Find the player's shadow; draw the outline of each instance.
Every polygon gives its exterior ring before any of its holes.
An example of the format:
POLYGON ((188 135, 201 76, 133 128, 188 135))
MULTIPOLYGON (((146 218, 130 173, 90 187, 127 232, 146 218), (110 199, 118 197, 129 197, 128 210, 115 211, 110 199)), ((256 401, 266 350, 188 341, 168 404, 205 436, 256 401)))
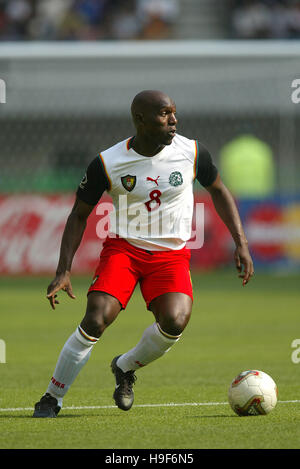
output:
POLYGON ((192 419, 194 418, 198 419, 213 418, 235 418, 239 417, 238 415, 234 415, 220 414, 216 414, 212 415, 198 415, 185 417, 188 419, 192 419))
MULTIPOLYGON (((237 415, 219 414, 214 414, 212 415, 195 415, 185 417, 188 419, 207 419, 212 418, 216 419, 231 418, 241 418, 237 415)), ((87 417, 87 416, 96 417, 98 418, 101 414, 93 414, 89 415, 81 413, 80 414, 76 413, 62 413, 57 417, 59 420, 64 419, 87 417)), ((32 413, 28 414, 19 414, 3 413, 0 415, 0 419, 8 419, 6 418, 15 419, 23 419, 32 418, 32 413)), ((114 418, 120 418, 124 414, 113 414, 107 415, 106 413, 105 417, 114 418)))
MULTIPOLYGON (((79 413, 74 414, 68 413, 62 413, 64 414, 60 414, 57 418, 59 420, 66 418, 81 418, 81 417, 85 418, 88 416, 93 417, 97 417, 97 418, 101 416, 101 414, 91 414, 89 415, 85 413, 86 414, 77 414, 79 413)), ((32 413, 30 414, 20 414, 16 415, 15 413, 13 414, 8 413, 4 413, 0 415, 0 419, 9 419, 7 418, 14 419, 21 419, 32 418, 32 413)), ((123 415, 117 414, 119 415, 115 414, 107 415, 106 413, 105 417, 112 418, 121 418, 119 417, 123 415)))
MULTIPOLYGON (((13 414, 4 414, 0 415, 0 419, 9 419, 7 418, 14 419, 21 419, 32 418, 32 413, 27 415, 22 414, 17 415, 13 414)), ((86 417, 86 414, 65 414, 60 416, 59 415, 59 419, 64 418, 71 418, 86 417)), ((35 418, 34 420, 36 420, 35 418)))

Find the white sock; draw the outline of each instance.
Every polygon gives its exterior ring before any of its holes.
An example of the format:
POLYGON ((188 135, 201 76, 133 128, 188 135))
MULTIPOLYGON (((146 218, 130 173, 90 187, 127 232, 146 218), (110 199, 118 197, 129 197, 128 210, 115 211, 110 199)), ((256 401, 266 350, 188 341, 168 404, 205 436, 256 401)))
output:
POLYGON ((98 340, 97 338, 88 336, 79 325, 76 330, 69 338, 64 345, 57 362, 56 367, 46 392, 49 393, 58 400, 58 405, 62 408, 62 400, 66 393, 84 365, 85 365, 89 358, 93 347, 98 340))
POLYGON ((181 336, 173 336, 164 332, 160 327, 158 323, 154 323, 145 330, 141 339, 135 347, 126 353, 120 356, 117 362, 117 366, 124 372, 131 370, 136 370, 150 363, 163 355, 178 341, 181 336))

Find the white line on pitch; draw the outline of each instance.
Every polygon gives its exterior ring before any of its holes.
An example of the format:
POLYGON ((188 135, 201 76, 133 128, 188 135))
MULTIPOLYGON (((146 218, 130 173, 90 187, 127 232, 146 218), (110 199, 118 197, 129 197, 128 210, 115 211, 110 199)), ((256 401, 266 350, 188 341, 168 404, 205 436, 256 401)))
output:
MULTIPOLYGON (((135 405, 134 407, 138 408, 155 407, 168 407, 191 406, 210 406, 227 405, 229 402, 202 402, 198 403, 194 402, 195 403, 171 403, 149 404, 145 404, 135 405)), ((63 410, 72 410, 105 409, 117 409, 116 405, 106 405, 102 406, 69 406, 63 407, 63 410)), ((5 412, 30 411, 34 410, 33 407, 25 407, 23 408, 0 408, 0 412, 5 412)), ((291 403, 300 403, 300 400, 287 400, 283 401, 278 401, 278 403, 284 403, 282 404, 291 403)))

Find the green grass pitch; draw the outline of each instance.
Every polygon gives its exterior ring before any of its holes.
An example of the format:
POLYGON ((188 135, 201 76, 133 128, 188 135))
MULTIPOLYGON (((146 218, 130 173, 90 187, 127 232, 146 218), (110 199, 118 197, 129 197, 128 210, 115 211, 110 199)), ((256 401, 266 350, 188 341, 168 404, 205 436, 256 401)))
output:
POLYGON ((32 409, 47 386, 63 344, 79 323, 84 313, 89 278, 73 277, 73 286, 77 299, 73 301, 61 292, 57 310, 52 311, 44 295, 51 278, 0 278, 0 305, 1 317, 0 338, 6 343, 6 363, 0 363, 1 390, 0 395, 0 449, 57 448, 96 449, 159 449, 300 448, 300 365, 292 361, 292 341, 300 338, 299 320, 300 300, 299 291, 300 275, 285 276, 257 273, 249 285, 243 288, 233 269, 225 272, 192 274, 195 297, 192 318, 180 341, 162 358, 137 372, 134 407, 127 413, 115 408, 112 398, 114 379, 109 366, 112 358, 134 346, 147 326, 154 321, 152 314, 146 310, 138 288, 134 294, 127 308, 109 328, 95 347, 90 360, 77 378, 64 400, 64 406, 57 419, 31 419, 32 409), (239 372, 247 369, 260 369, 271 375, 278 385, 279 401, 274 411, 267 416, 237 417, 226 402, 229 383, 239 372))

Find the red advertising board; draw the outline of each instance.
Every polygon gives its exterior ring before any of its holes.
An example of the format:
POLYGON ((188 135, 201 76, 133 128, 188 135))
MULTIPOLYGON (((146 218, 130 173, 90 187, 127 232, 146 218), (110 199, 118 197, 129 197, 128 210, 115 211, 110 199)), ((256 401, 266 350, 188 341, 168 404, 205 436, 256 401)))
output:
MULTIPOLYGON (((31 274, 54 272, 58 263, 59 249, 63 230, 74 201, 74 196, 61 196, 18 195, 14 196, 0 196, 0 272, 7 274, 33 273, 31 274)), ((101 241, 95 236, 92 222, 95 215, 93 213, 90 220, 82 243, 74 260, 74 272, 86 272, 94 269, 101 246, 101 241)))
MULTIPOLYGON (((63 230, 74 201, 74 195, 54 195, 50 196, 21 194, 23 195, 0 196, 0 274, 28 274, 53 273, 56 269, 63 230)), ((260 266, 300 267, 300 199, 283 200, 275 198, 270 200, 250 201, 240 201, 239 207, 256 268, 260 266)), ((204 229, 204 241, 202 246, 191 244, 192 250, 191 264, 193 268, 210 269, 233 262, 233 242, 227 229, 216 213, 209 195, 201 192, 195 196, 195 204, 204 204, 204 221, 195 219, 201 212, 195 210, 193 222, 193 231, 204 229)), ((99 238, 99 232, 108 231, 107 215, 111 208, 110 197, 105 197, 93 211, 89 218, 86 230, 81 244, 75 256, 72 269, 73 273, 88 273, 92 275, 97 264, 105 235, 99 238)))
MULTIPOLYGON (((20 194, 22 195, 0 196, 0 274, 27 274, 50 273, 55 272, 58 260, 61 238, 66 221, 74 202, 74 195, 55 195, 49 196, 20 194)), ((192 266, 209 268, 226 263, 231 256, 230 251, 230 237, 226 228, 216 214, 208 195, 196 196, 195 203, 204 203, 204 245, 199 249, 192 249, 192 266)), ((72 269, 73 273, 87 273, 92 274, 97 264, 103 241, 99 236, 99 226, 105 225, 110 205, 110 198, 103 198, 101 202, 107 210, 100 209, 100 205, 95 208, 89 218, 86 230, 81 244, 75 256, 72 269)), ((194 218, 193 227, 199 226, 199 221, 194 218)))

